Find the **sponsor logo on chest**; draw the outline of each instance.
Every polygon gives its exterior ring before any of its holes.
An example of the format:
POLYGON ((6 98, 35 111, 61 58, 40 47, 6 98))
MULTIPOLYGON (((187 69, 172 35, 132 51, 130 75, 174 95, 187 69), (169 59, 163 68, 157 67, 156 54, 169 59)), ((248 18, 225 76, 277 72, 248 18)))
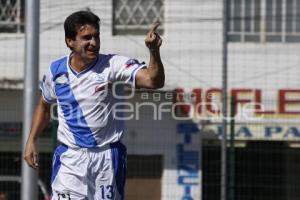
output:
POLYGON ((106 81, 105 76, 105 74, 99 74, 95 73, 91 75, 92 82, 93 81, 95 81, 97 83, 102 83, 106 81))

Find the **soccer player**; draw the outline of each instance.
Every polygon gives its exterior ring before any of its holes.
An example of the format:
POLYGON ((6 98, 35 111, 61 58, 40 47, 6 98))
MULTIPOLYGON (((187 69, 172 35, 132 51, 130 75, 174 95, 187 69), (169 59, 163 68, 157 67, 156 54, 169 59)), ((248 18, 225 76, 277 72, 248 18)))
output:
POLYGON ((124 191, 126 164, 126 148, 120 141, 124 131, 122 120, 117 119, 114 105, 121 100, 119 98, 123 88, 118 82, 129 84, 137 88, 147 88, 154 89, 163 87, 165 76, 159 50, 162 40, 156 31, 160 23, 154 23, 146 36, 145 43, 149 49, 150 57, 148 66, 134 59, 123 56, 111 54, 99 54, 100 44, 100 19, 90 11, 78 11, 67 17, 64 23, 66 45, 70 48, 71 53, 54 61, 44 76, 41 85, 42 95, 36 107, 33 117, 30 134, 25 149, 24 158, 30 167, 38 169, 38 152, 36 142, 39 134, 48 123, 50 118, 50 105, 57 102, 59 124, 57 134, 58 140, 61 144, 56 149, 53 156, 53 165, 51 183, 53 200, 61 199, 91 199, 102 200, 107 199, 120 200, 124 199, 124 191))

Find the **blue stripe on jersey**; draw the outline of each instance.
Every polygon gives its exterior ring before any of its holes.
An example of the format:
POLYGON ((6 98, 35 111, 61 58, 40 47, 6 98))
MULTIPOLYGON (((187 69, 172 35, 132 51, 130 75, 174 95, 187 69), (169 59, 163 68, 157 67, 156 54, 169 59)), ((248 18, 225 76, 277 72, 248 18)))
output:
POLYGON ((87 123, 83 115, 83 113, 70 87, 69 82, 60 84, 56 82, 58 78, 65 75, 66 78, 68 78, 67 63, 67 57, 65 57, 55 62, 51 66, 51 70, 55 84, 55 90, 57 98, 59 102, 59 106, 60 106, 63 112, 65 120, 70 130, 73 134, 76 143, 79 147, 83 147, 88 148, 97 146, 97 143, 94 138, 92 132, 87 123))
POLYGON ((124 198, 124 192, 126 173, 126 164, 127 156, 126 147, 122 144, 123 143, 118 142, 110 144, 112 155, 112 162, 114 170, 115 180, 116 178, 117 189, 121 197, 121 200, 125 199, 124 198))
POLYGON ((62 154, 68 150, 68 147, 65 145, 59 145, 54 153, 53 158, 53 165, 51 178, 51 182, 52 184, 54 180, 57 175, 60 168, 61 164, 60 158, 62 154))

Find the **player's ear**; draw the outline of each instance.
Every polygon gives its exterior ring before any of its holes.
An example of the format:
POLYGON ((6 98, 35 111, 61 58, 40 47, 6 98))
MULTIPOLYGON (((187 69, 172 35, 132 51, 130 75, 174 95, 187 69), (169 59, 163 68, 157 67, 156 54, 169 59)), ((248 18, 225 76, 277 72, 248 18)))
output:
POLYGON ((67 38, 66 36, 65 40, 67 47, 70 47, 68 48, 73 49, 74 45, 74 40, 71 38, 67 38))

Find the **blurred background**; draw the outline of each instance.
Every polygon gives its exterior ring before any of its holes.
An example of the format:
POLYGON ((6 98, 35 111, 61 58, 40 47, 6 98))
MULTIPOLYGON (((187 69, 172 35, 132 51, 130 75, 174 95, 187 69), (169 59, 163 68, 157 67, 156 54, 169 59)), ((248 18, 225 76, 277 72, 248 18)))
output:
MULTIPOLYGON (((161 23, 159 31, 163 39, 161 54, 165 68, 166 78, 165 87, 158 91, 137 90, 133 98, 129 99, 135 106, 134 119, 126 120, 126 131, 123 140, 128 149, 128 162, 126 192, 126 200, 215 200, 220 199, 221 167, 227 165, 227 200, 298 200, 300 196, 300 67, 300 0, 227 0, 224 8, 222 0, 45 0, 40 0, 40 54, 38 67, 40 80, 52 61, 69 53, 64 40, 63 22, 68 15, 79 10, 89 10, 97 14, 101 19, 101 53, 115 53, 148 62, 148 51, 144 44, 144 39, 150 24, 158 19, 161 23), (222 94, 224 71, 223 57, 227 56, 228 91, 227 107, 229 116, 236 116, 227 122, 227 162, 221 162, 221 144, 223 130, 221 112, 223 103, 222 94), (224 27, 223 8, 226 9, 228 24, 224 27), (228 47, 228 51, 224 51, 224 43, 228 47), (225 30, 227 37, 222 37, 225 30)), ((0 0, 0 195, 10 200, 20 199, 22 151, 22 138, 25 38, 25 0, 0 0)), ((49 199, 52 152, 56 145, 56 121, 52 120, 40 138, 39 199, 49 199)))

